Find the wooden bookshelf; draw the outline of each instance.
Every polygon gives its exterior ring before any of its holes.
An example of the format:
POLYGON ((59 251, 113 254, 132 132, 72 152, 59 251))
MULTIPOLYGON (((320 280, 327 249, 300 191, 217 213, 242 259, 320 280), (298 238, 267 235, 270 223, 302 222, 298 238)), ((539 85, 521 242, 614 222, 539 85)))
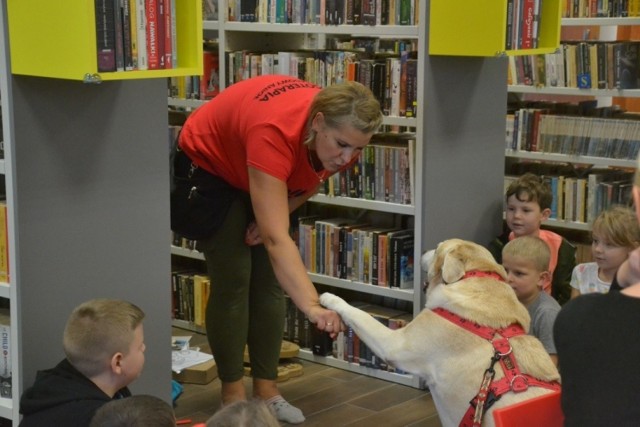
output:
POLYGON ((430 9, 429 30, 429 51, 430 55, 476 56, 487 57, 509 55, 523 55, 545 53, 551 53, 559 47, 562 0, 541 0, 539 40, 539 46, 535 49, 506 50, 507 6, 508 0, 502 0, 487 2, 480 2, 472 0, 432 0, 430 9))
POLYGON ((23 0, 7 0, 12 68, 13 74, 93 82, 198 75, 202 73, 202 11, 201 0, 176 0, 176 31, 178 54, 177 68, 154 70, 98 73, 97 62, 95 11, 95 2, 84 0, 66 0, 62 6, 59 2, 51 1, 23 0))

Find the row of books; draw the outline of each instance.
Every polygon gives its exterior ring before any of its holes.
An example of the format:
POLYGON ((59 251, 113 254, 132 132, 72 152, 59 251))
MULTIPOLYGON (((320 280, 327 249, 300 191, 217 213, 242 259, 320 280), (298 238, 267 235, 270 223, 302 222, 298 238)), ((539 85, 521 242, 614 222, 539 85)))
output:
MULTIPOLYGON (((9 283, 9 251, 7 207, 6 200, 0 200, 0 282, 9 283)), ((4 182, 3 184, 2 188, 4 188, 4 182)))
MULTIPOLYGON (((376 355, 358 336, 350 326, 346 331, 339 333, 335 340, 331 340, 328 334, 317 330, 303 313, 287 297, 287 308, 285 322, 284 339, 296 343, 302 348, 307 348, 319 356, 331 356, 337 359, 367 367, 399 373, 403 373, 376 355)), ((412 319, 412 315, 406 312, 382 306, 361 301, 350 301, 351 304, 363 310, 391 329, 399 329, 407 325, 412 319)))
POLYGON ((171 272, 171 290, 172 312, 172 319, 181 320, 193 323, 197 326, 204 327, 205 323, 206 306, 210 292, 211 282, 208 276, 193 270, 187 270, 185 271, 177 270, 171 272))
POLYGON ((309 272, 380 286, 396 288, 413 288, 414 270, 414 237, 413 230, 390 227, 375 226, 368 223, 346 218, 322 218, 313 215, 300 217, 298 221, 298 245, 302 259, 309 272))
POLYGON ((318 191, 324 195, 358 198, 402 204, 412 204, 414 200, 415 140, 415 134, 394 134, 388 133, 375 135, 370 144, 363 149, 357 160, 349 170, 343 171, 328 178, 318 191))
POLYGON ((294 24, 345 25, 417 25, 419 12, 417 8, 419 3, 415 0, 300 0, 296 1, 286 0, 229 0, 229 21, 294 24))
POLYGON ((553 53, 536 55, 514 56, 509 56, 508 84, 542 87, 560 87, 586 89, 635 89, 640 88, 640 42, 579 42, 577 43, 563 43, 560 49, 553 53))
POLYGON ((216 96, 220 91, 219 60, 217 52, 209 51, 204 50, 203 53, 203 74, 200 76, 175 76, 168 79, 168 96, 181 99, 209 100, 216 96))
POLYGON ((640 16, 640 0, 563 0, 562 13, 562 17, 567 18, 609 17, 633 17, 640 16))
POLYGON ((404 51, 397 57, 380 58, 374 59, 363 57, 363 53, 344 51, 332 51, 259 53, 244 51, 229 52, 227 57, 228 71, 228 85, 263 74, 281 74, 294 76, 322 87, 345 81, 357 81, 370 88, 383 107, 385 115, 401 117, 416 117, 418 108, 417 101, 417 60, 411 57, 411 53, 404 51))
POLYGON ((175 0, 95 0, 97 55, 98 72, 104 72, 165 69, 174 68, 177 64, 176 23, 175 0))
POLYGON ((507 10, 506 15, 507 19, 506 30, 506 50, 519 49, 533 49, 538 47, 540 15, 541 5, 542 0, 507 0, 507 10))
MULTIPOLYGON (((553 196, 550 219, 586 223, 591 223, 603 211, 614 205, 622 205, 629 206, 631 202, 631 193, 633 173, 626 171, 605 169, 607 170, 596 170, 583 174, 570 173, 562 174, 541 174, 551 190, 553 196)), ((508 175, 505 178, 505 188, 518 176, 508 175)), ((535 165, 532 170, 540 170, 535 165)))
POLYGON ((571 155, 633 160, 637 158, 640 147, 640 120, 587 117, 565 116, 548 114, 542 109, 532 109, 526 108, 507 115, 506 148, 510 149, 571 155))

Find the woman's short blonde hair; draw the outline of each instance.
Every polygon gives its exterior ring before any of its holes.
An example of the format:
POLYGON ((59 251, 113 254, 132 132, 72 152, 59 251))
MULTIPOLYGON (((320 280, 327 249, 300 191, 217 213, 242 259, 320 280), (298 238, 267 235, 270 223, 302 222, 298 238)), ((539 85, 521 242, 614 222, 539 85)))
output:
POLYGON ((315 140, 316 133, 312 128, 312 122, 318 113, 322 113, 328 127, 339 128, 344 125, 350 125, 365 134, 376 132, 381 125, 383 116, 379 102, 368 88, 360 83, 351 81, 326 86, 315 96, 312 102, 307 123, 307 136, 304 144, 309 144, 315 140))
POLYGON ((127 301, 112 299, 94 299, 85 302, 76 307, 69 317, 64 331, 63 342, 64 351, 70 363, 84 375, 90 377, 103 372, 108 369, 111 358, 115 353, 120 352, 126 355, 134 338, 134 331, 143 321, 145 314, 139 307, 127 301))

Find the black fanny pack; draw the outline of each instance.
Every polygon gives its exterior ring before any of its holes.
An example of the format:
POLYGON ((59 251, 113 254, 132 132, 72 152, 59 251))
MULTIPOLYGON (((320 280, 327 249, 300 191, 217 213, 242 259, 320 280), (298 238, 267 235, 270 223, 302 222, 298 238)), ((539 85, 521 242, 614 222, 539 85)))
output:
POLYGON ((188 239, 199 240, 211 237, 220 227, 223 223, 230 207, 240 191, 230 185, 222 179, 205 171, 194 164, 185 153, 175 148, 172 152, 171 167, 171 190, 170 194, 171 230, 188 239))

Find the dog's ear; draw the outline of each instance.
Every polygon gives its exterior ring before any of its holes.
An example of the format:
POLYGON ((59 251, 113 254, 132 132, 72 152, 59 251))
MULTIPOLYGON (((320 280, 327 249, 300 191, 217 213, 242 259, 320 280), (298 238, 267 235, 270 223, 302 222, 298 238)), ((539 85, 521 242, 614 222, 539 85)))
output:
POLYGON ((457 251, 453 250, 453 251, 448 252, 445 256, 442 268, 442 277, 445 283, 451 283, 455 282, 459 280, 464 276, 465 272, 465 266, 463 262, 457 255, 457 251))

